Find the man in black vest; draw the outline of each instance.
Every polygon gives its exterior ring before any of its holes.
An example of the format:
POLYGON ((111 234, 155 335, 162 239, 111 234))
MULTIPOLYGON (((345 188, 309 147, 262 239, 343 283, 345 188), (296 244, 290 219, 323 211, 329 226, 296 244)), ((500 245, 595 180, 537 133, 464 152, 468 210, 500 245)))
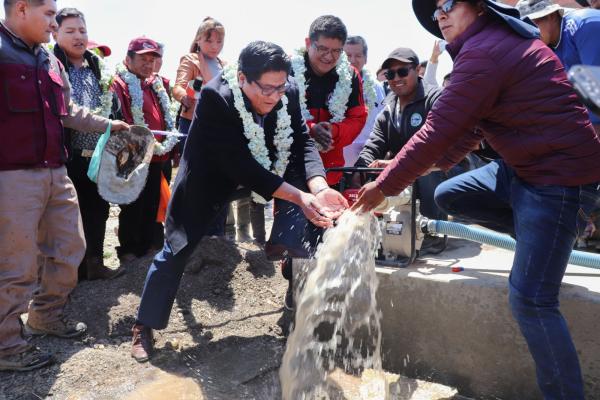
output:
POLYGON ((152 329, 162 329, 166 327, 177 290, 187 259, 196 245, 214 223, 215 219, 229 202, 240 185, 268 200, 275 197, 298 205, 308 220, 317 227, 328 228, 348 205, 343 197, 327 185, 322 161, 301 114, 297 88, 288 81, 291 64, 283 49, 273 43, 253 42, 242 51, 236 71, 225 70, 221 79, 215 79, 205 86, 197 106, 174 187, 166 223, 166 238, 163 250, 156 256, 148 273, 133 334, 132 357, 141 362, 148 361, 153 349, 152 329), (300 190, 288 183, 303 181, 309 193, 300 190), (283 136, 292 139, 287 150, 283 136), (287 167, 281 170, 282 161, 287 167))

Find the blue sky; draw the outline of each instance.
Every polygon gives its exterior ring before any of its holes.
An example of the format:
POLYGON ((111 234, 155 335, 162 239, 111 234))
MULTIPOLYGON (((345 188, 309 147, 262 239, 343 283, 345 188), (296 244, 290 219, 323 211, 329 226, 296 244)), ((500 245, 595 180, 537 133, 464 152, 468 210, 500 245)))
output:
MULTIPOLYGON (((368 1, 350 0, 307 0, 301 1, 277 0, 222 0, 200 1, 171 0, 58 0, 58 7, 76 7, 85 13, 90 38, 110 46, 114 53, 109 59, 113 64, 124 58, 128 42, 134 37, 144 35, 166 44, 166 50, 162 74, 173 79, 181 56, 187 52, 198 25, 205 16, 211 16, 222 22, 226 29, 225 47, 222 56, 228 61, 235 61, 240 51, 248 42, 258 39, 271 41, 280 45, 289 52, 303 45, 310 23, 318 16, 324 14, 335 14, 343 20, 350 34, 359 34, 366 38, 369 48, 369 67, 374 72, 390 51, 397 47, 409 47, 416 51, 421 59, 429 59, 434 38, 419 25, 413 13, 410 0, 372 0, 368 1)), ((441 56, 438 80, 451 69, 451 62, 447 53, 441 56)))

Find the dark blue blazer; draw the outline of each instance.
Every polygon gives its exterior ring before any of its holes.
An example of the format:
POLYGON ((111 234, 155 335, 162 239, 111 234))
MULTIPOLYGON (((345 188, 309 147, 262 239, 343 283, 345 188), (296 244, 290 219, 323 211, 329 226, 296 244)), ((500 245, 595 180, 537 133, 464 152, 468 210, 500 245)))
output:
MULTIPOLYGON (((233 95, 226 81, 217 76, 204 87, 196 107, 169 205, 166 223, 167 240, 176 254, 188 245, 199 241, 213 222, 219 211, 226 207, 240 185, 269 200, 280 185, 285 181, 292 182, 305 181, 316 176, 325 176, 323 164, 301 113, 297 87, 292 84, 286 93, 289 101, 287 107, 292 120, 293 138, 290 161, 283 178, 264 169, 253 157, 248 147, 248 140, 244 137, 242 121, 234 105, 233 95)), ((284 105, 280 102, 264 119, 265 137, 272 161, 275 160, 275 148, 273 142, 278 110, 284 105)), ((244 96, 247 110, 251 110, 250 101, 244 96)))

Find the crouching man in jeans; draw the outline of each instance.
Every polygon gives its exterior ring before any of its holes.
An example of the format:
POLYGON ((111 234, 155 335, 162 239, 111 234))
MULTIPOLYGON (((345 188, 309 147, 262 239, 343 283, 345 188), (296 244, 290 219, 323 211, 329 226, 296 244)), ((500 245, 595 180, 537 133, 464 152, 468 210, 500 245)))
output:
MULTIPOLYGON (((46 365, 53 360, 51 355, 28 344, 23 335, 20 315, 28 311, 29 315, 25 330, 34 335, 50 335, 69 338, 83 334, 87 328, 85 323, 67 320, 63 312, 68 296, 77 283, 77 270, 85 252, 85 243, 75 190, 64 165, 67 156, 64 145, 64 127, 86 132, 102 132, 108 127, 109 120, 91 114, 71 103, 69 81, 63 67, 53 55, 40 45, 49 41, 51 32, 57 28, 55 18, 57 5, 55 0, 4 0, 6 20, 0 23, 0 84, 2 91, 0 98, 0 226, 0 370, 26 371, 46 365)), ((120 121, 113 121, 112 130, 128 130, 128 125, 120 121)))

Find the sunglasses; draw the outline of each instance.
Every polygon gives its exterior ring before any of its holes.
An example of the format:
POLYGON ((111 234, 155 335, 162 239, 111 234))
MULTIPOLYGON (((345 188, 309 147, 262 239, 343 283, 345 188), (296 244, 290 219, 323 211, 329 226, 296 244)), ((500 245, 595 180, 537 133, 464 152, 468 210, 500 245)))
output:
POLYGON ((440 17, 442 14, 446 15, 451 12, 454 7, 455 7, 457 3, 461 2, 461 0, 448 0, 442 4, 441 7, 437 7, 434 11, 433 15, 431 17, 433 21, 437 21, 440 17))
POLYGON ((397 70, 389 69, 383 73, 385 74, 384 75, 387 80, 393 80, 397 74, 398 78, 402 78, 408 76, 411 69, 414 69, 414 66, 404 66, 406 67, 402 67, 395 69, 397 70))
POLYGON ((262 95, 267 96, 271 96, 272 94, 277 92, 279 95, 283 95, 289 88, 289 84, 287 81, 285 84, 276 87, 268 85, 269 86, 264 86, 257 81, 252 82, 254 83, 258 86, 261 91, 262 95))

